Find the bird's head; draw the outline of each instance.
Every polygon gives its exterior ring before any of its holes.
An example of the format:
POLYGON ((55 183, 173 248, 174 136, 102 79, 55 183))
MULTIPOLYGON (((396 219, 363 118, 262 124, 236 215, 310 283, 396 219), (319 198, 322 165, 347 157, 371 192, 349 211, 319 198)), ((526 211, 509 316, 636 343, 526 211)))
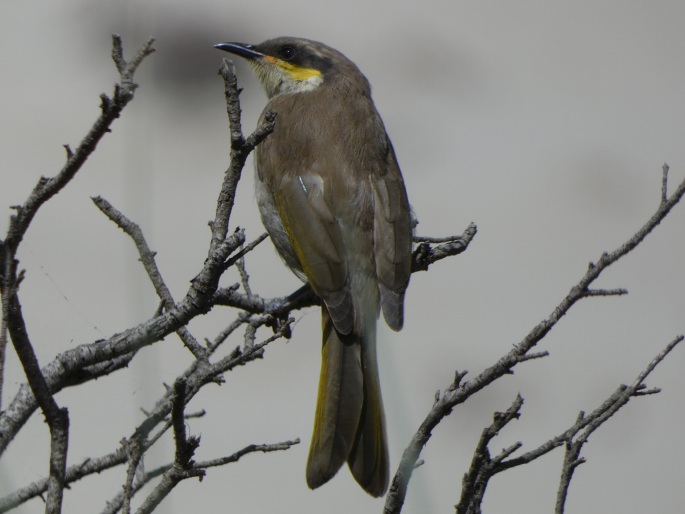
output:
POLYGON ((269 98, 285 93, 300 93, 314 90, 326 81, 333 79, 339 73, 361 75, 355 65, 339 52, 323 44, 305 39, 288 37, 280 37, 255 45, 234 42, 218 44, 214 47, 229 52, 246 59, 253 69, 258 79, 264 87, 269 98))

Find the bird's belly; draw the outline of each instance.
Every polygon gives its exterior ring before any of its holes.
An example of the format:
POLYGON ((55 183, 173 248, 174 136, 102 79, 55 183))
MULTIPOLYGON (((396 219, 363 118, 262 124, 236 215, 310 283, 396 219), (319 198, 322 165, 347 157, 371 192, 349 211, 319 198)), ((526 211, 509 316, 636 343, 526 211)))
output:
POLYGON ((302 266, 289 239, 288 235, 284 227, 275 205, 272 195, 257 176, 255 178, 256 198, 262 221, 270 237, 280 256, 297 277, 301 279, 303 282, 307 282, 302 266))

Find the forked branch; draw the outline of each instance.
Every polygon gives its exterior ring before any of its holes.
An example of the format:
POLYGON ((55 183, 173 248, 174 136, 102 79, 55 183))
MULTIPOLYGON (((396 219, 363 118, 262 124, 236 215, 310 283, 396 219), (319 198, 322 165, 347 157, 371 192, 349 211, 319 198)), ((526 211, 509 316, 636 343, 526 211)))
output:
MULTIPOLYGON (((645 224, 629 239, 614 251, 603 253, 597 263, 591 263, 584 275, 555 308, 551 314, 537 325, 509 352, 503 356, 492 366, 482 372, 471 380, 448 387, 442 397, 437 400, 416 432, 404 452, 387 496, 384 508, 384 514, 395 514, 401 511, 406 495, 408 483, 423 448, 430 438, 432 431, 454 408, 491 383, 511 373, 515 365, 530 359, 530 352, 571 308, 577 302, 584 298, 598 296, 590 287, 604 270, 638 246, 664 219, 673 207, 679 203, 685 193, 685 180, 679 184, 674 193, 668 196, 668 166, 664 165, 662 177, 662 191, 661 200, 656 211, 645 224)), ((623 294, 624 290, 612 290, 610 295, 623 294)))

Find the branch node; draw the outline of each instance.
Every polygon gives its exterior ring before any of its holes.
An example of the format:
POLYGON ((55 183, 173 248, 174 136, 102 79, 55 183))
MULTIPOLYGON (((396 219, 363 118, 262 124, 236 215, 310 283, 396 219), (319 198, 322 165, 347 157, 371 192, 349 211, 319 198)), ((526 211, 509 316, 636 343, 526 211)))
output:
MULTIPOLYGON (((530 353, 518 356, 517 358, 517 362, 525 362, 531 360, 543 358, 549 356, 549 352, 547 351, 542 351, 540 352, 530 353)), ((510 372, 513 374, 513 371, 510 372)))
POLYGON ((453 381, 448 388, 448 392, 453 392, 459 388, 464 378, 468 373, 466 369, 462 372, 457 371, 456 369, 453 381))
POLYGON ((101 101, 100 106, 101 111, 105 114, 106 114, 109 109, 111 105, 111 100, 106 94, 102 93, 100 96, 101 101))

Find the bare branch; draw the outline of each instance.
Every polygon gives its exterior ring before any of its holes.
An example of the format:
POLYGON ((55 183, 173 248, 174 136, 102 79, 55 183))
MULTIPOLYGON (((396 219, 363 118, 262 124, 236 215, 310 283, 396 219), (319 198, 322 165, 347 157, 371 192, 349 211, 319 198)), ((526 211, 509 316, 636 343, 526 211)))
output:
POLYGON ((138 510, 136 514, 146 514, 152 512, 180 481, 188 478, 197 477, 201 479, 205 473, 203 469, 194 469, 192 458, 195 451, 199 446, 200 439, 194 436, 186 437, 184 410, 186 402, 186 394, 187 382, 181 377, 175 381, 172 397, 172 423, 176 448, 174 463, 164 473, 161 481, 148 496, 138 510))
MULTIPOLYGON (((91 198, 95 205, 133 240, 139 253, 141 261, 157 293, 166 309, 171 309, 175 306, 175 302, 155 262, 155 253, 151 251, 140 227, 115 208, 105 199, 99 196, 91 198)), ((184 325, 176 331, 183 343, 198 360, 207 360, 207 353, 184 325)))
POLYGON ((199 445, 199 438, 193 437, 187 438, 186 434, 184 410, 186 402, 186 393, 187 383, 185 379, 181 377, 174 384, 174 388, 172 400, 172 410, 171 414, 174 433, 174 439, 176 447, 175 458, 175 464, 187 469, 191 463, 191 459, 195 451, 199 445))
POLYGON ((639 396, 639 391, 645 388, 644 381, 649 374, 684 337, 679 336, 668 344, 666 348, 660 352, 640 374, 631 387, 621 386, 606 400, 588 416, 581 412, 573 425, 563 432, 538 447, 515 458, 507 458, 522 446, 518 442, 502 452, 497 457, 490 459, 488 445, 506 423, 519 417, 522 400, 519 396, 505 414, 496 414, 494 423, 485 429, 475 450, 470 470, 464 477, 460 502, 456 507, 456 511, 460 514, 480 512, 480 506, 489 480, 494 475, 517 466, 527 464, 565 444, 566 450, 557 500, 556 513, 562 514, 568 488, 575 469, 585 461, 580 455, 580 451, 592 433, 628 402, 631 397, 639 396))
MULTIPOLYGON (((265 453, 275 451, 283 451, 300 442, 299 439, 279 443, 259 445, 254 444, 250 445, 231 455, 226 457, 195 463, 194 467, 203 470, 207 468, 225 465, 239 461, 243 456, 250 453, 261 452, 265 453)), ((134 493, 137 492, 149 482, 169 471, 173 465, 167 464, 144 474, 139 477, 134 485, 134 493)), ((119 493, 115 498, 108 503, 106 509, 102 511, 102 514, 114 514, 120 510, 123 503, 123 493, 119 493)))
MULTIPOLYGON (((150 423, 150 414, 134 431, 129 439, 124 439, 115 451, 97 458, 88 458, 79 464, 73 465, 67 468, 65 484, 71 484, 83 478, 129 462, 129 471, 127 475, 139 481, 142 475, 138 475, 139 467, 131 466, 132 460, 140 460, 140 456, 152 447, 166 432, 172 425, 168 418, 162 418, 163 425, 156 433, 149 437, 150 432, 154 429, 157 422, 150 423)), ((43 494, 47 491, 48 478, 42 478, 24 487, 23 487, 0 499, 0 514, 7 512, 30 499, 43 494)), ((125 509, 124 505, 127 493, 131 499, 139 487, 134 482, 129 489, 124 486, 117 509, 125 509)), ((204 411, 186 414, 185 419, 197 418, 205 415, 204 411)), ((145 476, 157 477, 157 475, 149 473, 145 476)))
MULTIPOLYGON (((238 150, 232 149, 232 159, 217 204, 217 216, 212 224, 213 234, 209 254, 201 271, 193 280, 185 298, 172 308, 137 326, 113 336, 107 340, 81 346, 60 355, 44 370, 49 389, 55 392, 73 381, 72 377, 83 369, 112 361, 134 353, 139 349, 160 340, 171 332, 180 330, 193 318, 209 311, 213 306, 214 295, 227 257, 244 243, 244 235, 241 230, 226 238, 226 231, 237 184, 244 161, 252 147, 245 143, 238 150)), ((35 403, 26 390, 21 390, 10 406, 13 418, 0 413, 0 454, 35 408, 35 403)), ((128 102, 132 93, 132 81, 122 79, 122 84, 115 89, 115 97, 111 100, 103 97, 103 112, 119 114, 120 106, 119 94, 128 102)), ((132 74, 136 64, 150 50, 150 41, 130 64, 124 64, 116 36, 113 54, 119 70, 132 74)), ((240 110, 236 84, 231 89, 231 111, 239 117, 240 110)), ((268 133, 268 126, 263 126, 253 135, 251 142, 256 143, 268 133)), ((83 154, 82 147, 92 150, 95 146, 86 144, 85 140, 74 154, 74 160, 83 154)), ((24 218, 18 215, 9 234, 22 233, 16 229, 24 218)), ((3 255, 13 246, 3 243, 3 255)), ((33 210, 25 208, 19 208, 19 214, 33 210)), ((105 122, 99 120, 93 130, 105 122)), ((10 258, 3 261, 12 264, 14 260, 10 258)), ((5 272, 5 281, 9 275, 5 272)), ((46 198, 44 193, 39 198, 46 198)))
POLYGON ((664 163, 662 167, 662 178, 661 201, 662 204, 667 202, 668 196, 668 178, 669 168, 668 164, 664 163))
POLYGON ((226 172, 217 203, 215 219, 211 224, 212 232, 212 242, 210 246, 210 256, 225 239, 228 229, 228 221, 234 204, 236 189, 239 180, 247 157, 257 144, 273 131, 275 115, 267 117, 266 123, 262 124, 247 140, 243 137, 240 119, 239 91, 234 66, 229 60, 224 59, 219 73, 224 80, 227 109, 230 124, 231 148, 230 165, 226 172))
POLYGON ((452 238, 437 238, 415 237, 414 240, 422 243, 413 251, 412 262, 412 272, 421 271, 426 271, 429 265, 444 258, 462 253, 467 249, 471 241, 475 236, 477 232, 477 228, 475 224, 471 223, 461 236, 455 236, 452 238), (434 248, 428 243, 436 242, 443 243, 434 248))
MULTIPOLYGON (((53 392, 48 380, 41 370, 26 330, 17 293, 21 275, 18 271, 17 250, 31 222, 41 206, 65 187, 80 169, 105 134, 110 131, 110 126, 133 97, 133 74, 144 57, 152 51, 152 39, 143 48, 136 61, 125 67, 125 73, 116 64, 121 74, 121 83, 116 85, 113 99, 103 97, 102 112, 86 136, 73 153, 67 146, 67 162, 58 174, 53 178, 41 177, 24 204, 15 208, 15 214, 11 216, 7 235, 0 248, 0 264, 3 316, 3 325, 6 326, 24 368, 33 397, 45 414, 51 433, 50 479, 48 489, 47 512, 60 512, 63 486, 65 479, 69 421, 67 411, 58 407, 52 396, 53 392)), ((13 435, 1 434, 0 439, 0 454, 13 435)), ((124 63, 119 39, 118 44, 118 54, 124 63)), ((0 360, 4 360, 4 347, 3 354, 0 360)), ((114 44, 116 50, 117 44, 116 38, 114 44)))
POLYGON ((413 238, 413 243, 423 243, 436 244, 452 242, 462 239, 463 235, 458 235, 438 237, 422 236, 415 235, 413 238))
POLYGON ((252 290, 249 281, 249 275, 247 271, 245 260, 244 256, 241 256, 236 262, 236 266, 239 272, 243 289, 248 296, 253 296, 252 290))
POLYGON ((144 236, 140 226, 129 219, 104 198, 98 196, 91 198, 95 205, 112 221, 128 235, 129 235, 134 242, 139 253, 141 262, 149 277, 159 297, 164 303, 167 308, 171 308, 175 303, 173 297, 164 280, 155 261, 155 252, 151 251, 144 236))
POLYGON ((592 289, 588 288, 584 293, 583 296, 587 297, 596 296, 620 296, 628 294, 627 290, 622 288, 616 289, 592 289))
MULTIPOLYGON (((282 337, 294 320, 290 319, 272 336, 243 351, 237 349, 229 355, 210 366, 201 365, 200 361, 194 361, 181 377, 186 383, 185 402, 188 403, 192 398, 205 384, 215 382, 224 373, 262 357, 265 346, 282 337)), ((155 407, 138 426, 127 441, 145 441, 152 430, 161 422, 165 423, 159 433, 142 445, 142 454, 151 447, 172 424, 166 420, 171 413, 173 401, 173 390, 169 390, 157 401, 155 407)), ((67 474, 66 484, 75 481, 83 477, 123 463, 129 460, 129 449, 125 441, 123 447, 108 455, 70 468, 67 474)), ((41 493, 47 489, 44 478, 0 500, 0 514, 41 493)), ((123 492, 110 504, 118 506, 116 510, 122 507, 125 497, 123 492)), ((134 494, 140 488, 134 484, 129 494, 134 494)), ((263 317, 263 324, 267 324, 267 317, 263 317)), ((165 473, 166 469, 153 476, 165 473)), ((258 448, 254 451, 262 451, 258 448)))
POLYGON ((199 444, 199 437, 186 437, 183 409, 186 402, 186 383, 184 379, 180 379, 175 382, 172 403, 172 421, 174 429, 174 439, 176 443, 176 453, 174 464, 166 469, 160 482, 145 500, 136 514, 145 514, 153 511, 180 481, 190 478, 197 477, 201 479, 205 474, 205 468, 214 467, 236 462, 244 455, 258 451, 265 452, 288 450, 292 445, 299 444, 299 439, 268 445, 250 445, 227 457, 196 463, 191 460, 193 455, 199 444))
MULTIPOLYGON (((167 472, 172 465, 168 464, 147 472, 146 472, 136 479, 132 489, 132 494, 134 495, 143 488, 146 484, 167 472)), ((101 514, 116 514, 123 508, 124 502, 124 491, 121 491, 111 500, 107 502, 107 505, 101 514)))
POLYGON ((518 446, 513 447, 504 452, 494 460, 490 458, 488 445, 492 439, 498 435, 499 431, 511 421, 518 418, 520 414, 520 409, 523 404, 523 398, 519 394, 505 413, 495 413, 493 423, 483 431, 475 450, 469 471, 464 476, 462 482, 462 493, 460 501, 455 507, 458 514, 463 514, 480 512, 479 507, 485 493, 486 488, 490 478, 496 471, 497 466, 501 460, 512 453, 518 446))
POLYGON ((544 358, 549 356, 549 352, 545 351, 542 352, 528 353, 519 357, 517 361, 519 363, 537 359, 544 358))
POLYGON ((136 54, 130 62, 125 61, 123 54, 123 46, 121 36, 113 33, 112 38, 113 43, 112 58, 120 74, 122 85, 127 88, 131 88, 131 93, 138 86, 132 82, 133 76, 137 68, 145 58, 156 51, 152 46, 156 38, 150 38, 146 43, 136 54))
POLYGON ((229 336, 243 324, 249 321, 251 315, 248 313, 239 313, 236 319, 223 330, 215 337, 213 341, 206 340, 209 353, 213 353, 223 342, 225 342, 229 336))
POLYGON ((127 441, 123 441, 123 445, 126 450, 128 465, 125 483, 123 489, 123 501, 122 510, 123 514, 130 514, 131 510, 131 501, 135 493, 134 484, 135 477, 143 456, 144 448, 144 437, 135 437, 127 441))
POLYGON ((266 453, 276 451, 283 451, 288 449, 291 447, 300 443, 300 439, 296 437, 296 439, 273 444, 261 444, 263 445, 252 444, 233 454, 225 457, 195 463, 193 467, 200 469, 207 469, 205 468, 220 466, 231 463, 236 462, 245 455, 256 452, 261 452, 266 453))
POLYGON ((413 468, 424 446, 431 437, 431 432, 444 417, 450 414, 455 407, 489 384, 510 373, 512 369, 556 324, 571 308, 579 300, 587 296, 590 285, 596 280, 605 269, 635 248, 667 215, 685 194, 685 179, 670 197, 660 203, 654 215, 627 241, 611 253, 604 253, 596 264, 591 264, 585 274, 547 318, 534 327, 512 350, 472 380, 462 384, 459 388, 445 393, 433 406, 413 437, 403 454, 386 499, 384 510, 384 514, 399 513, 402 507, 413 468))
POLYGON ((571 436, 566 441, 566 449, 559 488, 557 493, 556 514, 563 514, 570 481, 577 466, 585 461, 580 455, 581 450, 591 434, 619 410, 628 403, 631 397, 641 396, 640 391, 646 387, 644 381, 655 368, 678 344, 684 340, 685 336, 677 337, 664 348, 635 379, 631 386, 621 386, 614 393, 603 405, 583 420, 582 432, 577 437, 571 436))
POLYGON ((133 79, 134 73, 144 57, 153 52, 154 37, 150 39, 141 49, 134 60, 127 64, 123 59, 120 37, 115 35, 113 39, 113 57, 115 53, 120 57, 117 64, 121 77, 121 82, 115 86, 115 90, 112 99, 107 98, 107 102, 102 105, 102 113, 74 152, 67 151, 69 156, 64 168, 53 178, 41 177, 29 197, 23 205, 16 208, 16 214, 12 217, 5 245, 12 249, 16 250, 28 227, 39 208, 68 184, 95 149, 101 138, 110 131, 110 126, 115 119, 119 117, 124 108, 133 98, 135 86, 133 79))
MULTIPOLYGON (((248 325, 254 334, 258 326, 269 324, 278 328, 275 335, 258 344, 251 343, 245 352, 235 352, 212 367, 207 360, 208 350, 199 346, 183 326, 191 319, 209 310, 224 266, 233 264, 263 240, 265 236, 245 247, 234 259, 227 261, 229 255, 244 244, 244 235, 241 230, 227 237, 227 228, 236 185, 245 159, 251 150, 273 130, 274 114, 249 137, 232 146, 232 161, 218 202, 209 257, 183 300, 177 305, 162 278, 140 228, 101 198, 94 199, 96 205, 132 237, 137 246, 144 266, 165 307, 151 320, 108 340, 78 347, 61 355, 43 370, 39 366, 26 331, 17 294, 22 275, 17 273, 16 250, 39 207, 57 193, 71 180, 126 104, 130 101, 137 86, 133 81, 133 73, 142 60, 153 51, 151 39, 129 63, 124 58, 120 37, 114 35, 112 57, 121 76, 121 83, 116 85, 112 98, 101 94, 101 116, 75 152, 66 144, 67 164, 55 178, 42 178, 24 205, 16 207, 6 239, 0 241, 0 271, 2 282, 3 325, 11 336, 27 372, 28 386, 22 387, 7 411, 0 413, 0 454, 36 407, 41 406, 50 426, 52 439, 50 477, 45 480, 48 493, 47 512, 60 512, 62 492, 66 482, 66 462, 69 422, 66 410, 59 408, 52 395, 65 386, 81 383, 125 366, 140 348, 162 338, 169 329, 175 330, 205 364, 191 366, 187 374, 192 380, 186 395, 186 381, 183 376, 176 384, 172 412, 177 450, 172 472, 164 471, 165 478, 175 480, 203 474, 201 469, 193 467, 191 457, 199 439, 185 437, 183 411, 185 404, 205 384, 216 380, 226 371, 262 356, 264 346, 288 333, 292 320, 277 325, 270 315, 250 319, 248 325)), ((141 457, 148 447, 147 435, 169 412, 169 407, 154 409, 125 446, 125 451, 117 451, 95 467, 116 465, 128 460, 129 467, 120 505, 128 513, 131 498, 138 489, 136 474, 141 457)), ((26 495, 39 494, 43 485, 33 484, 11 500, 25 501, 26 495)), ((241 452, 283 450, 283 445, 253 445, 241 452)), ((96 469, 84 463, 70 469, 75 477, 96 469)), ((143 513, 163 498, 164 494, 151 496, 141 509, 143 513)), ((236 92, 234 105, 236 115, 240 112, 236 92)), ((224 461, 237 460, 241 455, 235 454, 224 461)), ((207 465, 221 465, 215 461, 207 465)))
POLYGON ((2 293, 2 304, 4 316, 7 322, 7 328, 16 353, 19 358, 29 385, 34 396, 44 415, 50 430, 51 441, 50 448, 50 475, 48 481, 48 495, 46 505, 46 514, 59 514, 61 511, 66 469, 69 427, 69 419, 67 410, 58 406, 43 375, 31 342, 29 338, 17 292, 18 285, 23 275, 19 275, 14 284, 10 284, 7 280, 16 270, 8 266, 6 270, 4 287, 2 293))
MULTIPOLYGON (((227 269, 236 263, 244 259, 244 256, 251 251, 268 237, 268 233, 263 233, 253 241, 247 245, 225 262, 225 269, 227 269)), ((243 271, 241 271, 241 277, 243 280, 243 285, 245 286, 246 281, 243 275, 243 271)), ((246 294, 249 296, 253 296, 249 291, 249 286, 246 290, 246 294)))

